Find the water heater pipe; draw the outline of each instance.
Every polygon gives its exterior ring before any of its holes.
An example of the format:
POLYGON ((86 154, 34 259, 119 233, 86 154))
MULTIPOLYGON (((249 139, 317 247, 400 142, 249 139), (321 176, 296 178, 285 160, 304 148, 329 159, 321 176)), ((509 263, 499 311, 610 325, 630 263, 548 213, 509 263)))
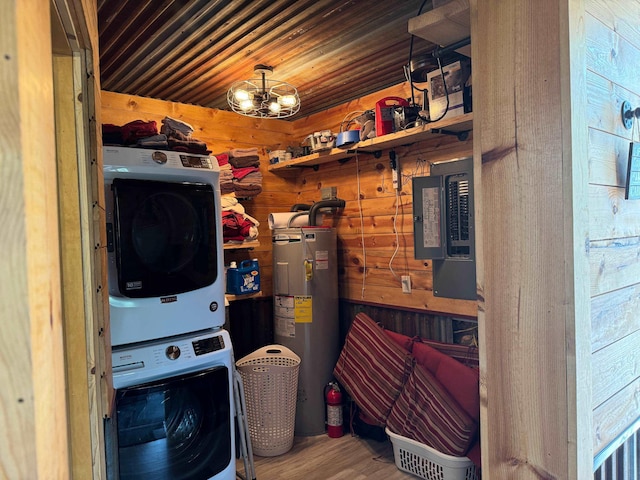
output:
POLYGON ((291 212, 305 211, 309 211, 311 206, 312 205, 306 204, 294 204, 291 208, 291 212))
POLYGON ((334 199, 332 200, 323 200, 316 202, 312 204, 309 210, 309 226, 316 226, 316 216, 319 209, 324 208, 345 208, 345 201, 340 199, 334 199))

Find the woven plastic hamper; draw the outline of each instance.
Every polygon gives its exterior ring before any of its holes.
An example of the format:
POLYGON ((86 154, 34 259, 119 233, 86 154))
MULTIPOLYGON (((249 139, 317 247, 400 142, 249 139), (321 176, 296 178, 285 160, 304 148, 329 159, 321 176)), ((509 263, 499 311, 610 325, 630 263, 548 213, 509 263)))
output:
POLYGON ((398 469, 408 472, 424 480, 477 480, 477 474, 475 466, 467 457, 456 457, 444 454, 426 445, 394 433, 387 428, 384 429, 393 446, 395 463, 398 469))
POLYGON ((257 350, 237 361, 236 366, 242 378, 245 393, 246 407, 246 414, 253 451, 255 455, 268 457, 280 455, 290 450, 293 445, 300 357, 286 347, 279 345, 270 345, 257 350))

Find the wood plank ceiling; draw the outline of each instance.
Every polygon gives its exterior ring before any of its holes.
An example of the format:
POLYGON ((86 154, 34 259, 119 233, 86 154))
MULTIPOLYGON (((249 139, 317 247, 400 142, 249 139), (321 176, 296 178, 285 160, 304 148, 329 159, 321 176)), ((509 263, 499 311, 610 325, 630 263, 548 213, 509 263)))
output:
MULTIPOLYGON (((226 94, 232 82, 252 78, 255 64, 274 66, 273 78, 288 82, 298 88, 302 107, 293 119, 303 117, 404 81, 403 65, 408 62, 411 36, 407 31, 409 19, 432 8, 430 0, 173 0, 98 0, 99 39, 101 83, 104 90, 228 110, 226 94)), ((432 50, 436 45, 414 36, 413 57, 432 50)))

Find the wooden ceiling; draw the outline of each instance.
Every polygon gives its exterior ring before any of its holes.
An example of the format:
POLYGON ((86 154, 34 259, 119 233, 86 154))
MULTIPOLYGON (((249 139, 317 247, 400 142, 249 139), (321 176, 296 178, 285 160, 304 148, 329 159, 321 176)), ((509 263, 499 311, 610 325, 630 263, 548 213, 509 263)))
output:
MULTIPOLYGON (((253 78, 254 65, 263 64, 274 67, 272 78, 288 82, 298 88, 302 107, 293 120, 317 112, 404 81, 403 65, 408 64, 411 36, 408 32, 408 19, 431 9, 431 0, 193 0, 98 0, 101 85, 104 90, 228 110, 226 94, 232 82, 253 78)), ((413 52, 415 56, 432 50, 436 45, 414 36, 413 52)))

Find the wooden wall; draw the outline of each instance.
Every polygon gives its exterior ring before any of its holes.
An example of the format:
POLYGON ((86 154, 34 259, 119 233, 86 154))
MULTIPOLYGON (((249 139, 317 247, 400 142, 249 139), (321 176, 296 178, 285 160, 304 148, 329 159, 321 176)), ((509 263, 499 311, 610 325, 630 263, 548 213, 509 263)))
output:
POLYGON ((635 132, 624 128, 620 116, 622 102, 626 100, 635 108, 640 106, 640 84, 637 79, 640 68, 640 3, 621 0, 586 0, 585 28, 587 45, 588 133, 589 193, 589 242, 591 309, 591 332, 593 388, 593 449, 596 454, 604 448, 640 416, 638 400, 640 393, 640 288, 640 200, 624 200, 629 142, 633 139, 640 142, 640 121, 636 120, 635 132))
POLYGON ((300 144, 307 134, 320 129, 339 131, 339 124, 348 112, 374 107, 376 99, 393 95, 408 96, 405 84, 313 116, 291 122, 250 119, 233 113, 107 92, 102 93, 102 122, 120 125, 136 119, 160 121, 166 116, 182 119, 195 127, 194 137, 205 141, 214 154, 235 147, 259 147, 262 156, 263 192, 252 200, 243 202, 248 213, 260 222, 260 246, 251 252, 226 250, 226 260, 256 257, 260 262, 263 294, 271 296, 271 242, 267 219, 270 212, 287 212, 295 203, 310 203, 321 200, 321 187, 336 186, 339 198, 346 200, 346 208, 326 222, 337 227, 340 258, 340 294, 342 298, 476 318, 475 302, 437 298, 432 295, 431 261, 413 259, 413 237, 411 176, 429 174, 429 163, 470 155, 472 150, 472 138, 462 142, 451 136, 437 136, 432 140, 395 149, 404 168, 403 187, 398 197, 398 212, 395 224, 398 236, 394 233, 394 218, 396 214, 396 195, 392 187, 388 151, 383 151, 380 158, 362 154, 347 161, 322 165, 318 170, 299 169, 279 175, 267 171, 268 151, 300 144), (409 274, 412 280, 412 294, 402 294, 399 280, 393 276, 409 274), (390 271, 389 264, 397 245, 398 249, 390 271), (361 247, 364 233, 365 253, 361 247))
MULTIPOLYGON (((298 203, 310 203, 321 199, 321 188, 326 187, 337 187, 337 196, 346 201, 346 208, 332 218, 326 218, 325 222, 337 227, 340 271, 340 297, 355 302, 366 302, 476 318, 477 314, 476 302, 435 297, 433 293, 431 260, 414 260, 413 237, 413 217, 411 179, 415 176, 429 175, 431 163, 472 155, 473 134, 466 141, 459 141, 455 136, 435 135, 433 139, 396 148, 395 152, 402 168, 402 189, 397 195, 392 185, 389 150, 382 150, 380 158, 359 153, 349 160, 320 165, 318 171, 303 168, 292 180, 298 203), (400 275, 410 275, 413 291, 409 294, 402 293, 400 275)), ((375 108, 376 101, 387 96, 410 97, 409 84, 402 84, 294 122, 294 139, 300 141, 307 135, 315 131, 328 129, 339 133, 341 121, 350 113, 375 108)))
POLYGON ((0 145, 0 250, 0 290, 2 297, 0 304, 0 358, 2 447, 0 451, 0 475, 4 478, 69 478, 67 434, 66 388, 64 362, 57 199, 53 86, 52 75, 50 2, 39 0, 1 2, 0 7, 0 45, 3 65, 0 77, 0 107, 3 117, 0 145))
POLYGON ((490 478, 532 479, 549 478, 581 480, 592 477, 590 397, 590 377, 583 381, 584 371, 590 372, 588 291, 585 287, 588 276, 587 185, 585 162, 586 146, 582 2, 472 0, 472 37, 474 117, 474 156, 479 247, 478 276, 481 389, 481 432, 483 473, 488 470, 490 478))

